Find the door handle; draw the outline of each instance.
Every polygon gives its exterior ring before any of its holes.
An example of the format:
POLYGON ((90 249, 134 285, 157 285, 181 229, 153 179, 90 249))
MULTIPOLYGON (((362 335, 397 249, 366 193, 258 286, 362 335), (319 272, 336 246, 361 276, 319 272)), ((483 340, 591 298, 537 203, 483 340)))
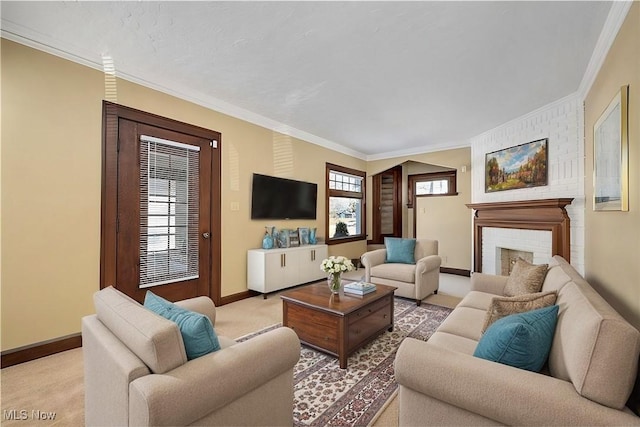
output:
POLYGON ((202 235, 204 239, 208 239, 210 238, 210 234, 209 232, 206 232, 202 233, 202 235))

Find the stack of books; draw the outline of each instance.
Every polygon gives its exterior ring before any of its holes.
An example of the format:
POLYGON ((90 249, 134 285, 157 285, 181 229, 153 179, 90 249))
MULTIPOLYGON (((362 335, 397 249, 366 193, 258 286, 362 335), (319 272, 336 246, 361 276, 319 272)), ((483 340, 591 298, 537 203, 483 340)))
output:
POLYGON ((377 289, 375 284, 359 281, 361 282, 352 282, 344 285, 344 292, 357 295, 364 295, 375 291, 377 289))

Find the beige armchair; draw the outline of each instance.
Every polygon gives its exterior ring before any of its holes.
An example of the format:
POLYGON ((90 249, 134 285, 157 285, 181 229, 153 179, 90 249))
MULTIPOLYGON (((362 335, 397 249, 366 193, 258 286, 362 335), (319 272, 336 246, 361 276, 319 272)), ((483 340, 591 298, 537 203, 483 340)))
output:
MULTIPOLYGON (((96 314, 82 318, 82 331, 85 379, 85 425, 149 426, 154 425, 214 425, 218 426, 259 425, 270 426, 293 425, 293 368, 300 356, 300 344, 296 334, 288 328, 278 328, 241 343, 219 336, 221 350, 187 361, 182 336, 176 324, 151 312, 135 301, 110 286, 94 294, 96 314)), ((199 297, 175 303, 183 307, 206 315, 215 322, 215 307, 210 298, 199 297)))
POLYGON ((438 291, 439 285, 439 272, 441 264, 441 259, 438 255, 438 241, 426 239, 416 239, 415 252, 415 264, 386 263, 387 249, 379 249, 368 252, 362 255, 361 260, 365 270, 365 281, 377 284, 389 285, 397 287, 395 294, 397 296, 414 299, 418 305, 429 295, 438 291))

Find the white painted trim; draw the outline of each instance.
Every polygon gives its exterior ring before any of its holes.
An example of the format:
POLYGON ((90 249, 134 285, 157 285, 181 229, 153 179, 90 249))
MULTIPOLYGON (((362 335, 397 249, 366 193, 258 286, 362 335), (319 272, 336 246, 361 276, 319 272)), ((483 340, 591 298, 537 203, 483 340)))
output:
MULTIPOLYGON (((624 20, 633 3, 631 0, 613 2, 591 58, 577 91, 515 119, 461 142, 455 142, 422 148, 393 151, 372 155, 367 155, 336 143, 250 111, 213 97, 202 97, 202 94, 187 90, 179 91, 124 73, 117 72, 118 77, 123 79, 167 94, 274 131, 297 138, 334 151, 367 161, 379 160, 405 156, 424 154, 437 151, 467 147, 471 146, 471 141, 525 119, 553 106, 577 98, 582 102, 591 87, 624 20)), ((3 19, 1 36, 7 39, 103 72, 103 65, 99 59, 90 60, 40 42, 35 41, 35 37, 42 38, 41 34, 25 37, 14 33, 18 31, 24 34, 29 34, 29 30, 3 19)))
POLYGON ((371 155, 366 156, 367 161, 381 160, 414 155, 426 154, 440 151, 471 147, 471 137, 470 139, 460 142, 454 142, 450 143, 426 146, 421 148, 415 148, 411 149, 394 151, 371 155))
POLYGON ((592 86, 621 27, 634 1, 613 1, 612 5, 587 67, 577 91, 580 100, 584 100, 592 86))
MULTIPOLYGON (((279 122, 213 97, 203 97, 201 93, 185 90, 175 90, 154 82, 149 81, 120 71, 116 71, 117 77, 207 108, 289 136, 300 139, 313 144, 360 159, 365 160, 367 155, 339 144, 279 122)), ((11 28, 17 28, 15 24, 2 20, 1 37, 27 46, 97 70, 104 71, 101 59, 96 61, 85 59, 91 56, 81 57, 68 52, 17 34, 11 31, 11 28)), ((20 32, 28 33, 29 32, 18 26, 20 32)), ((36 37, 42 38, 42 34, 36 37)))

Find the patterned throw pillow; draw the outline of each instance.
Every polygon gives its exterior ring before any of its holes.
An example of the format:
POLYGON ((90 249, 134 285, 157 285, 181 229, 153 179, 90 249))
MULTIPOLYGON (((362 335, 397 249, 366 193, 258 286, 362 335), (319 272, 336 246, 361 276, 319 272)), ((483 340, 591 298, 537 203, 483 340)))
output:
POLYGON ((533 310, 550 306, 555 304, 557 296, 557 291, 548 291, 522 295, 513 297, 494 297, 491 302, 486 314, 484 324, 481 331, 483 334, 492 323, 499 319, 513 314, 522 313, 533 310))
POLYGON ((515 296, 539 292, 542 286, 543 282, 548 270, 548 264, 535 265, 530 263, 519 257, 507 281, 504 291, 504 296, 515 296))

